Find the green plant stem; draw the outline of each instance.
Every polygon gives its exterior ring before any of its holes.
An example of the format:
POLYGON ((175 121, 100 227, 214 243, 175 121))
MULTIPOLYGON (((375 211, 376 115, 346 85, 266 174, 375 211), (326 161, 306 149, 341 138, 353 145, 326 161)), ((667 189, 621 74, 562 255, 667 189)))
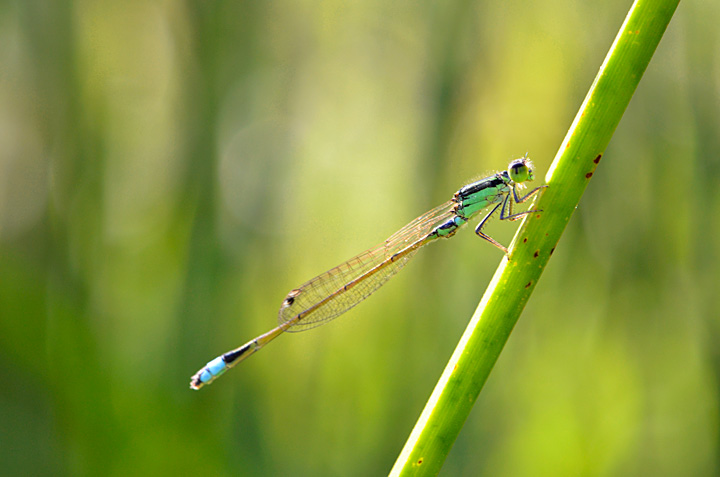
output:
POLYGON ((680 0, 637 0, 633 5, 591 87, 546 176, 547 187, 534 207, 544 212, 526 217, 511 245, 509 259, 503 259, 480 302, 478 307, 392 470, 390 475, 435 475, 440 469, 485 382, 598 164, 680 0))

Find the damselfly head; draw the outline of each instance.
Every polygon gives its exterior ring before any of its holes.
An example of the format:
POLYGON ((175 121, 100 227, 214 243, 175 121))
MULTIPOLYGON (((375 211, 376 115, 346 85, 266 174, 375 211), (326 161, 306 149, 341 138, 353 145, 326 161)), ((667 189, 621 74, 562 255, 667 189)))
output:
POLYGON ((526 153, 524 157, 514 160, 509 164, 508 171, 509 176, 512 181, 517 184, 520 184, 527 181, 532 181, 533 178, 532 164, 526 153))

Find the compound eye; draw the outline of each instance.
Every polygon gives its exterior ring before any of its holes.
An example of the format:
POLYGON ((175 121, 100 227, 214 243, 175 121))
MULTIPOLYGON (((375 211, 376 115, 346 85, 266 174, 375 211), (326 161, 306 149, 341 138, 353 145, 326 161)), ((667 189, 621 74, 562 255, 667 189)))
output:
POLYGON ((525 159, 518 159, 510 163, 508 170, 509 175, 512 181, 516 183, 521 183, 527 181, 530 177, 530 169, 525 159))

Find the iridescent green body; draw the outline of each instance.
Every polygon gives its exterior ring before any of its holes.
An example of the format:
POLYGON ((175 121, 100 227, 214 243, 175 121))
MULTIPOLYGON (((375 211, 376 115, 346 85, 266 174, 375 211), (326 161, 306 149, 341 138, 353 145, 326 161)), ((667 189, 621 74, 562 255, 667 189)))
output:
POLYGON ((284 332, 302 331, 326 323, 355 306, 380 287, 402 267, 423 246, 437 239, 451 237, 461 227, 481 211, 495 205, 475 229, 475 233, 508 254, 508 249, 481 231, 490 217, 500 208, 500 220, 515 220, 536 211, 532 210, 513 214, 512 203, 522 203, 539 191, 543 186, 534 189, 521 198, 517 194, 518 186, 533 179, 531 162, 525 157, 511 162, 508 169, 464 186, 454 194, 452 199, 412 221, 385 241, 336 267, 316 277, 290 292, 283 301, 278 316, 279 326, 239 347, 214 359, 196 373, 191 379, 191 388, 196 389, 209 384, 231 367, 245 359, 284 332))

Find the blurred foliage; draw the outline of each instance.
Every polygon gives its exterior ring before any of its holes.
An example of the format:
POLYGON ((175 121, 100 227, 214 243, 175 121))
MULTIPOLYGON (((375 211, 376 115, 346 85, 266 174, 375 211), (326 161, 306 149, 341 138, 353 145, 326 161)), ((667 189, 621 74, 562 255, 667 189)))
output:
MULTIPOLYGON (((382 475, 390 469, 500 258, 498 252, 466 231, 425 251, 383 290, 333 324, 311 332, 285 336, 211 386, 196 393, 188 389, 189 376, 211 358, 273 327, 280 302, 290 289, 381 240, 470 181, 529 151, 541 179, 632 2, 278 2, 91 0, 40 2, 4 0, 0 4, 0 368, 0 460, 5 475, 382 475)), ((711 475, 720 471, 719 395, 720 275, 720 3, 704 0, 681 4, 576 213, 444 467, 442 475, 711 475)), ((507 243, 514 227, 495 222, 491 233, 507 243)))

